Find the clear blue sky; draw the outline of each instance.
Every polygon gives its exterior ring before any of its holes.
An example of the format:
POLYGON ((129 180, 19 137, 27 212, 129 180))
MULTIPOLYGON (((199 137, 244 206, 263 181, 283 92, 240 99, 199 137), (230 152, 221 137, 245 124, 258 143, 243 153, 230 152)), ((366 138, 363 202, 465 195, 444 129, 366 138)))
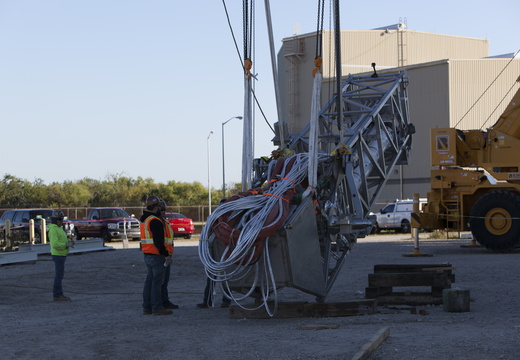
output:
MULTIPOLYGON (((210 161, 211 187, 220 188, 222 184, 221 123, 243 113, 243 85, 242 72, 230 33, 221 0, 0 0, 0 177, 9 174, 31 181, 41 179, 46 183, 78 180, 86 177, 103 180, 110 174, 148 178, 164 183, 170 180, 208 184, 207 138, 210 131, 210 161)), ((341 27, 346 30, 363 30, 394 24, 405 17, 410 30, 489 39, 491 55, 516 52, 520 47, 519 0, 477 1, 404 1, 341 1, 341 27)), ((291 36, 297 23, 301 34, 315 31, 317 0, 270 0, 277 52, 283 38, 291 36)), ((264 1, 257 0, 255 72, 259 74, 256 84, 257 95, 271 124, 277 121, 264 13, 264 1)), ((226 182, 241 182, 242 121, 234 119, 225 126, 226 182)), ((257 112, 255 138, 255 156, 270 155, 272 132, 257 112)), ((227 5, 240 49, 242 49, 242 1, 228 0, 227 5)))

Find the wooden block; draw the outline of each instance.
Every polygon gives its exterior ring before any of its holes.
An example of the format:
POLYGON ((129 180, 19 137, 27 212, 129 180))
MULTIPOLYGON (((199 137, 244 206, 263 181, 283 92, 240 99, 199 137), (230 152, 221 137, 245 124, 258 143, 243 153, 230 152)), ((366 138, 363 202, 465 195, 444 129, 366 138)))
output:
POLYGON ((469 290, 455 289, 446 289, 443 291, 442 298, 443 310, 446 312, 470 312, 470 295, 469 290))
POLYGON ((367 287, 365 290, 365 298, 375 298, 378 296, 384 295, 392 292, 392 287, 367 287))
POLYGON ((451 270, 456 269, 449 264, 386 264, 374 266, 374 274, 369 274, 369 285, 366 289, 365 297, 376 299, 379 304, 384 305, 398 305, 402 304, 413 305, 426 305, 431 304, 438 305, 442 304, 443 290, 451 288, 451 284, 455 281, 455 277, 451 270), (431 292, 414 292, 412 288, 403 292, 395 292, 391 291, 396 287, 431 287, 431 292))
MULTIPOLYGON (((323 317, 335 317, 374 314, 376 310, 376 302, 373 300, 363 300, 359 301, 342 302, 328 303, 305 303, 301 302, 291 303, 278 302, 278 308, 274 317, 279 318, 323 317)), ((233 304, 230 308, 230 317, 234 319, 240 318, 259 319, 271 318, 264 307, 254 310, 246 310, 233 304)), ((274 302, 269 302, 271 311, 274 311, 274 302)))
POLYGON ((376 286, 384 287, 415 286, 443 286, 448 285, 452 282, 448 278, 448 274, 443 273, 425 272, 416 272, 414 273, 381 273, 369 274, 369 287, 378 287, 376 286))
POLYGON ((374 273, 384 272, 385 273, 393 273, 414 272, 420 272, 424 269, 452 268, 451 264, 411 264, 413 265, 407 264, 383 264, 379 265, 374 265, 374 273))
POLYGON ((359 350, 352 358, 352 360, 367 360, 370 356, 384 340, 388 337, 390 332, 388 327, 381 329, 371 338, 369 342, 365 343, 359 350))
POLYGON ((422 271, 433 271, 437 272, 442 271, 451 271, 456 269, 456 267, 441 267, 443 266, 435 268, 436 267, 431 267, 423 268, 422 271))
POLYGON ((320 303, 304 304, 304 315, 308 317, 333 317, 350 316, 374 314, 376 309, 376 302, 373 300, 363 300, 359 301, 338 302, 332 303, 326 303, 318 304, 320 303))
POLYGON ((442 297, 438 297, 434 296, 430 293, 418 292, 412 293, 393 293, 388 295, 382 296, 376 298, 378 305, 409 305, 413 306, 424 305, 441 305, 443 302, 442 297))
MULTIPOLYGON (((278 303, 277 313, 275 317, 280 318, 293 318, 304 317, 304 306, 307 302, 292 302, 290 303, 278 303)), ((259 319, 266 319, 270 317, 266 310, 263 306, 259 309, 253 310, 244 309, 236 305, 233 305, 229 307, 230 313, 230 317, 234 319, 240 318, 259 319)), ((274 302, 270 301, 268 304, 271 312, 274 311, 274 302)))

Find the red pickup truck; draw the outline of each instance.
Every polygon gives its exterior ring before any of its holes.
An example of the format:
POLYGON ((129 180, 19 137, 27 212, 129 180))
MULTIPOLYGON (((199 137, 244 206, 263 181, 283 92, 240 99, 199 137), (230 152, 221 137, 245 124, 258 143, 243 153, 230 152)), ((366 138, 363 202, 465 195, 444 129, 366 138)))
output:
POLYGON ((78 240, 89 237, 103 238, 105 242, 111 241, 113 239, 123 239, 125 235, 129 239, 140 240, 140 222, 121 208, 111 207, 103 207, 101 208, 95 208, 90 211, 87 219, 77 220, 69 220, 74 226, 73 233, 73 237, 78 240))

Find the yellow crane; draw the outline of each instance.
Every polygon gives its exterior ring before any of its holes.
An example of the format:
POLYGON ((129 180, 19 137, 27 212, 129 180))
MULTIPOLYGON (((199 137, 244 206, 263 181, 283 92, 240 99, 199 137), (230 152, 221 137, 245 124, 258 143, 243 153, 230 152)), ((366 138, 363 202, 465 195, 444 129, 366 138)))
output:
POLYGON ((520 88, 495 124, 486 130, 459 130, 455 128, 431 128, 431 150, 432 166, 439 166, 431 172, 431 190, 428 194, 427 203, 420 216, 420 227, 428 229, 445 229, 455 231, 464 231, 471 230, 474 239, 487 248, 498 251, 505 251, 520 246, 520 88))

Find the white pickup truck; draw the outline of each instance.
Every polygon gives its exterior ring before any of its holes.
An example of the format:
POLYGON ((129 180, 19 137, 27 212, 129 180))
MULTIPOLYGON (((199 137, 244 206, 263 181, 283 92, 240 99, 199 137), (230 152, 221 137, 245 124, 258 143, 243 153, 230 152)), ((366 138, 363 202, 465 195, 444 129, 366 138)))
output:
MULTIPOLYGON (((383 229, 395 230, 404 233, 409 233, 411 230, 411 214, 413 210, 413 200, 399 200, 388 204, 379 212, 374 214, 376 216, 375 231, 377 234, 383 229)), ((419 205, 420 210, 422 208, 422 204, 426 202, 426 199, 420 199, 419 205)))

